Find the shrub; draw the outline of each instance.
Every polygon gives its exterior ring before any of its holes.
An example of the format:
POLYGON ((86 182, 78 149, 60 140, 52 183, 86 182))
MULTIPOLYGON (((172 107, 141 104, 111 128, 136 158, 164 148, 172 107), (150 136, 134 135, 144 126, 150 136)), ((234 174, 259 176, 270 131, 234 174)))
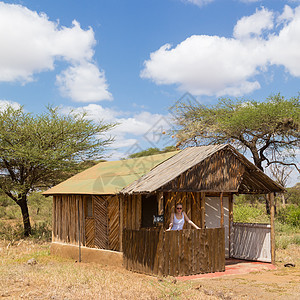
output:
POLYGON ((300 228, 300 206, 290 205, 283 208, 281 208, 278 212, 277 217, 278 219, 281 223, 296 227, 300 228))
POLYGON ((264 206, 263 205, 259 205, 255 207, 253 206, 242 204, 237 204, 239 205, 234 205, 233 215, 234 219, 234 222, 255 223, 268 223, 270 218, 266 215, 264 206))

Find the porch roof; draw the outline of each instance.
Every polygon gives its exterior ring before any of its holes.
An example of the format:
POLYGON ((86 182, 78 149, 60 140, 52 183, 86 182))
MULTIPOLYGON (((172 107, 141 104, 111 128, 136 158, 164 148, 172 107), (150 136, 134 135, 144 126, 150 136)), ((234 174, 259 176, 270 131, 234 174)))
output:
POLYGON ((78 174, 44 192, 43 195, 68 194, 93 194, 97 195, 104 194, 115 194, 128 185, 148 172, 154 167, 178 153, 180 151, 172 151, 172 152, 136 158, 117 161, 112 161, 102 162, 78 174))
POLYGON ((209 191, 224 192, 247 193, 259 193, 280 192, 285 191, 283 187, 274 181, 248 160, 234 148, 226 143, 221 145, 213 145, 187 148, 151 170, 151 171, 120 191, 124 194, 143 193, 150 193, 158 190, 163 191, 209 191))

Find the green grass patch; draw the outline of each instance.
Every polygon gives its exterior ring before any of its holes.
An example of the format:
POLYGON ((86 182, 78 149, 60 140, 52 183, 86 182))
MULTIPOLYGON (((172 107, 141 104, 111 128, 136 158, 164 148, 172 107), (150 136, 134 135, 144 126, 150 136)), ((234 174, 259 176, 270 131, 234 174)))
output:
POLYGON ((239 203, 241 204, 235 204, 234 207, 233 212, 233 216, 234 222, 253 223, 269 223, 269 216, 266 214, 264 206, 260 204, 256 204, 255 206, 243 203, 239 203))

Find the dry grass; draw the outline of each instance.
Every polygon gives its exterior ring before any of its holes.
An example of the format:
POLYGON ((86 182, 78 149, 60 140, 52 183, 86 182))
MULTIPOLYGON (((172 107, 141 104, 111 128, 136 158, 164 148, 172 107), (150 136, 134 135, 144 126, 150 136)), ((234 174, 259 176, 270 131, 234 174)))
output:
POLYGON ((99 299, 170 299, 218 299, 214 296, 208 296, 203 291, 196 288, 190 283, 175 282, 173 278, 158 279, 154 277, 147 276, 130 272, 122 268, 115 268, 94 264, 81 263, 79 264, 71 260, 50 256, 48 243, 41 244, 37 244, 32 241, 21 241, 13 246, 2 241, 0 245, 0 298, 13 299, 99 299), (31 258, 35 258, 38 264, 30 265, 26 262, 31 258))
POLYGON ((274 271, 268 271, 210 279, 205 279, 183 282, 179 282, 171 278, 158 279, 154 277, 134 273, 121 268, 114 268, 100 264, 76 263, 74 261, 52 256, 49 251, 49 243, 37 243, 31 240, 22 240, 13 244, 0 240, 0 298, 9 299, 130 299, 242 299, 300 299, 300 247, 292 244, 286 249, 277 251, 278 269, 274 271), (296 268, 286 268, 282 265, 288 262, 296 263, 296 268), (37 263, 32 265, 26 263, 31 258, 35 259, 37 263))

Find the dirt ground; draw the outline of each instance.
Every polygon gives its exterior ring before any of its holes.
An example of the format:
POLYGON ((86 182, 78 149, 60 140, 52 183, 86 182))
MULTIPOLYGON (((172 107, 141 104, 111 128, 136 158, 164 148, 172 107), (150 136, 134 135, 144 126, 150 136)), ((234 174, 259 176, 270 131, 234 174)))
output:
POLYGON ((181 282, 172 277, 164 278, 159 278, 133 273, 121 268, 114 268, 98 264, 77 263, 71 260, 51 256, 49 250, 49 243, 38 244, 32 241, 22 241, 16 242, 12 245, 4 241, 0 241, 0 298, 7 299, 132 299, 254 299, 300 299, 300 246, 292 245, 285 250, 277 250, 277 270, 264 271, 242 275, 231 275, 218 278, 204 279, 199 279, 181 282), (295 267, 284 267, 284 263, 295 263, 295 267))

